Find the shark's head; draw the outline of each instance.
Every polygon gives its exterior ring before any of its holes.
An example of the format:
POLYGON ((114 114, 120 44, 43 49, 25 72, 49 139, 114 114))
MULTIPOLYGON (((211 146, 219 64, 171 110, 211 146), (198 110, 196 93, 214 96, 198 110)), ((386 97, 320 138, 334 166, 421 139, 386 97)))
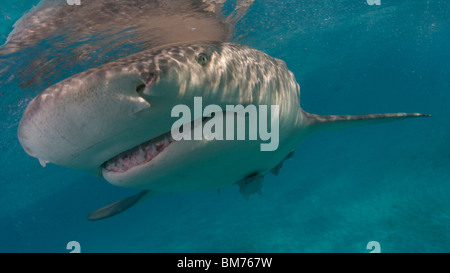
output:
MULTIPOLYGON (((236 157, 254 161, 256 155, 249 153, 248 148, 260 153, 259 146, 243 141, 174 141, 171 137, 172 126, 177 119, 171 116, 175 105, 187 105, 192 111, 192 120, 196 117, 193 109, 194 97, 202 97, 203 106, 214 104, 225 110, 227 105, 279 105, 280 131, 299 121, 299 88, 292 74, 283 62, 254 49, 237 44, 214 42, 199 42, 167 46, 146 51, 83 72, 52 86, 33 99, 25 111, 19 126, 18 135, 20 142, 27 153, 45 163, 49 162, 66 167, 85 171, 103 177, 113 184, 134 187, 143 187, 153 181, 162 181, 169 175, 174 180, 173 174, 178 172, 178 177, 183 181, 183 173, 203 173, 203 178, 209 173, 218 175, 228 168, 237 168, 223 162, 223 158, 236 157), (209 161, 210 166, 202 164, 209 161)), ((263 171, 278 162, 293 148, 281 145, 279 155, 265 153, 274 160, 261 160, 246 167, 236 173, 235 178, 244 177, 254 172, 263 171)))

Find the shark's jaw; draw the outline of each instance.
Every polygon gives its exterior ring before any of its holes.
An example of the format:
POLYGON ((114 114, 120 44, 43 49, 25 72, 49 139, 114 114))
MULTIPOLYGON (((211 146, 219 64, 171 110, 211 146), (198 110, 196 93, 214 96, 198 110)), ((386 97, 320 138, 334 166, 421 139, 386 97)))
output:
POLYGON ((102 171, 103 173, 107 172, 114 173, 123 173, 134 167, 149 163, 167 148, 174 140, 171 136, 170 132, 169 132, 158 137, 140 144, 126 151, 119 154, 108 160, 101 165, 102 171))
MULTIPOLYGON (((151 161, 164 152, 164 150, 177 141, 172 137, 172 130, 163 134, 162 134, 157 137, 139 144, 130 149, 120 153, 119 154, 104 162, 100 167, 104 176, 108 173, 110 175, 117 173, 125 173, 132 168, 144 165, 153 162, 151 161)), ((202 125, 211 118, 208 116, 201 118, 201 123, 202 125)), ((185 125, 190 126, 192 131, 194 127, 194 120, 185 125)), ((181 128, 175 128, 179 131, 181 128)))

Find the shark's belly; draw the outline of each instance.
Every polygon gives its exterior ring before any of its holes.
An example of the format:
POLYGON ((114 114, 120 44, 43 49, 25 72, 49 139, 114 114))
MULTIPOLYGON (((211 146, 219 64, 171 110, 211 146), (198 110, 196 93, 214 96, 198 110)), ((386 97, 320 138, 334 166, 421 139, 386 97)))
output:
POLYGON ((151 190, 163 193, 170 193, 215 190, 230 186, 247 177, 257 174, 263 174, 277 165, 291 151, 289 146, 282 145, 275 151, 268 152, 260 150, 260 141, 237 141, 217 140, 209 141, 205 140, 199 141, 182 141, 175 143, 168 147, 166 152, 145 165, 136 167, 125 172, 112 175, 104 174, 105 179, 117 186, 151 190), (208 149, 200 149, 203 145, 208 145, 208 149), (176 150, 176 153, 172 153, 171 149, 176 150), (167 168, 160 168, 163 164, 167 168))

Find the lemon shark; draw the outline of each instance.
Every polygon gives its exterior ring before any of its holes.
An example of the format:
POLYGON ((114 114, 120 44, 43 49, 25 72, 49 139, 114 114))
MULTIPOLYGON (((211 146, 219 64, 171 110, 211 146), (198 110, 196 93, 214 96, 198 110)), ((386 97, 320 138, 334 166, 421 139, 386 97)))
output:
MULTIPOLYGON (((270 171, 277 173, 285 159, 291 157, 293 149, 307 137, 317 132, 362 125, 375 124, 417 117, 427 117, 431 115, 416 113, 396 113, 349 115, 319 115, 306 112, 300 106, 300 88, 293 74, 282 61, 248 46, 226 42, 201 41, 166 45, 137 53, 75 75, 48 88, 32 100, 24 112, 18 128, 18 138, 24 150, 30 155, 39 159, 42 165, 50 163, 86 172, 103 178, 113 185, 143 190, 139 193, 90 213, 87 219, 98 220, 117 214, 150 197, 164 193, 177 193, 208 190, 218 190, 235 184, 239 185, 244 196, 260 191, 263 176, 270 171), (260 151, 260 141, 245 140, 225 141, 203 139, 197 140, 174 140, 171 135, 171 127, 175 120, 171 114, 173 107, 180 104, 193 107, 193 97, 201 97, 205 105, 214 104, 226 109, 226 105, 278 105, 279 111, 271 116, 277 118, 279 127, 279 145, 275 151, 260 151)), ((191 127, 200 126, 212 115, 192 117, 191 127)), ((237 113, 223 113, 228 116, 237 113)))

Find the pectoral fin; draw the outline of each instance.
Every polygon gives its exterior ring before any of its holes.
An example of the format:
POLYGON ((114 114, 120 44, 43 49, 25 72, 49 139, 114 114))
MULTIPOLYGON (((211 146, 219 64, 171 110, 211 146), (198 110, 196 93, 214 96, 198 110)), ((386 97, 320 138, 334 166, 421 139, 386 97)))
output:
POLYGON ((261 192, 264 176, 265 175, 257 174, 253 174, 246 178, 237 182, 239 189, 240 192, 246 200, 248 200, 250 195, 254 194, 255 193, 259 193, 261 196, 262 192, 261 192))
POLYGON ((116 215, 128 209, 136 204, 145 200, 158 194, 154 192, 148 190, 144 190, 139 193, 119 201, 118 201, 89 213, 88 220, 94 221, 95 220, 99 220, 116 215))

